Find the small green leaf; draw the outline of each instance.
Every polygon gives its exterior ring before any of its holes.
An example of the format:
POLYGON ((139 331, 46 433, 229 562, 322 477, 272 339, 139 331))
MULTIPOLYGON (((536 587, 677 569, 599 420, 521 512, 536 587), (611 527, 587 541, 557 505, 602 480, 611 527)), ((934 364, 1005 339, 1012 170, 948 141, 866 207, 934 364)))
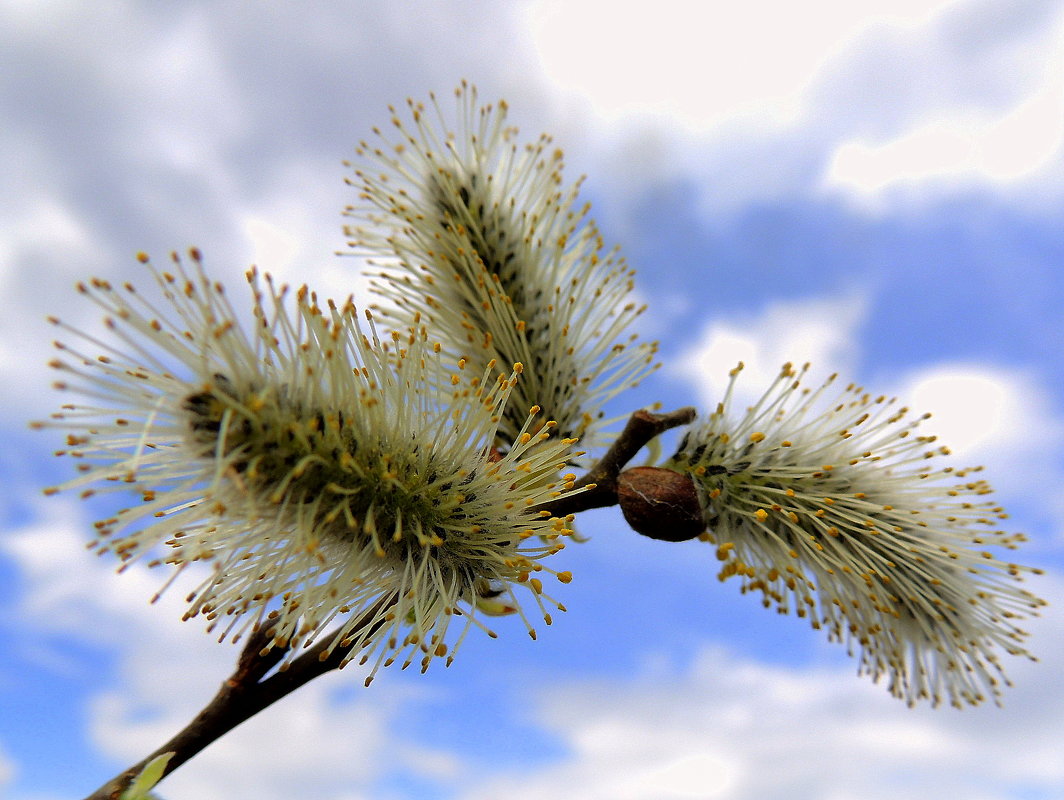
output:
POLYGON ((176 752, 167 752, 156 757, 149 762, 121 796, 119 800, 150 800, 149 791, 163 778, 165 768, 176 752))

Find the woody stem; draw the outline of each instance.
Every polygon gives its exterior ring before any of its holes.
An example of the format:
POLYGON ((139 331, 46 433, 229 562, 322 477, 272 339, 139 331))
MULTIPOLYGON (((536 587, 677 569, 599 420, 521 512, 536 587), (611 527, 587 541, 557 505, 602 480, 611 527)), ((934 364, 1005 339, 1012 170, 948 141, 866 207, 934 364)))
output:
MULTIPOLYGON (((287 654, 287 649, 277 647, 266 650, 272 636, 271 626, 265 625, 253 634, 241 653, 235 670, 223 683, 216 694, 186 727, 143 759, 108 781, 89 796, 85 800, 117 800, 150 761, 166 753, 173 754, 164 769, 163 776, 172 772, 220 737, 283 697, 317 677, 340 667, 350 651, 341 647, 329 648, 334 644, 331 637, 325 637, 272 675, 266 676, 287 654)), ((382 605, 391 601, 383 599, 365 613, 356 629, 370 625, 382 605)), ((379 619, 374 625, 382 624, 379 619)))

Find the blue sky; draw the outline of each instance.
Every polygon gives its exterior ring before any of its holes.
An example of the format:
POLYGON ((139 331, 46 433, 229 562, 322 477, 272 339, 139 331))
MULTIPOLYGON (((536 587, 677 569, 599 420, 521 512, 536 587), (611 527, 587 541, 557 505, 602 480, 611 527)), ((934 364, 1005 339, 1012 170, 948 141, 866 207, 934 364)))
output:
POLYGON ((618 414, 648 403, 714 405, 735 360, 747 362, 746 391, 757 392, 784 360, 808 361, 934 413, 932 423, 962 461, 984 463, 1014 526, 1032 537, 1023 558, 1048 572, 1032 587, 1053 604, 1030 628, 1039 664, 1013 663, 1003 709, 911 710, 856 674, 856 664, 797 619, 775 616, 717 579, 712 550, 696 542, 672 546, 635 537, 611 508, 580 518, 591 541, 562 553, 576 578, 561 598, 570 609, 533 643, 515 620, 496 640, 470 639, 453 667, 418 675, 385 670, 367 691, 356 673, 320 679, 211 747, 161 785, 167 800, 482 798, 966 798, 996 800, 1064 798, 1064 625, 1056 612, 1064 598, 1064 314, 1064 3, 1053 0, 813 0, 801 4, 656 1, 648 18, 645 4, 588 0, 499 2, 144 3, 0 2, 0 407, 4 439, 0 550, 0 797, 33 800, 81 796, 185 724, 229 669, 236 652, 180 620, 180 591, 148 605, 163 576, 133 569, 122 576, 83 549, 93 521, 107 508, 39 494, 68 475, 51 439, 25 425, 60 403, 44 363, 51 357, 48 313, 91 328, 98 314, 72 290, 79 278, 135 278, 135 253, 201 247, 214 274, 235 286, 249 263, 336 297, 366 291, 355 260, 332 255, 343 248, 340 209, 351 200, 341 164, 391 104, 473 80, 485 98, 506 97, 525 136, 549 130, 566 150, 570 178, 588 174, 585 193, 608 240, 622 244, 648 308, 641 332, 662 342, 663 370, 613 405, 618 414))

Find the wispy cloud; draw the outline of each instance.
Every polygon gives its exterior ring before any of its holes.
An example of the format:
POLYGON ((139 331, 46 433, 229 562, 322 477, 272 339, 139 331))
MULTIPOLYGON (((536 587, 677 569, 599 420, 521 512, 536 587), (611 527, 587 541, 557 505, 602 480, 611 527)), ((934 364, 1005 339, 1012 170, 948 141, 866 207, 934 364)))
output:
MULTIPOLYGON (((845 669, 769 666, 718 646, 707 646, 688 667, 661 667, 631 679, 564 683, 541 689, 532 702, 538 721, 566 743, 568 754, 534 773, 489 775, 463 796, 473 799, 507 796, 515 799, 566 796, 573 786, 581 788, 581 797, 659 800, 678 798, 868 798, 873 799, 958 797, 1002 800, 1024 796, 1053 796, 1064 788, 1064 769, 1056 756, 1064 742, 1059 720, 1064 711, 1064 631, 1058 618, 1046 618, 1031 626, 1042 663, 1020 662, 1005 664, 1018 685, 1006 694, 1004 709, 945 710, 909 709, 845 669)), ((1057 602, 1064 598, 1064 584, 1057 578, 1039 585, 1057 602)))
POLYGON ((1029 181, 1048 169, 1058 175, 1064 148, 1064 15, 1024 48, 1013 47, 1009 67, 1022 91, 1004 104, 991 97, 976 97, 951 105, 939 105, 903 126, 896 136, 878 140, 860 137, 839 143, 830 159, 822 181, 826 190, 840 189, 866 205, 886 202, 885 193, 898 189, 910 195, 924 184, 930 184, 940 192, 980 183, 1010 184, 1029 181), (1031 74, 1031 79, 1023 80, 1024 73, 1031 74))
POLYGON ((826 0, 790 7, 758 2, 732 7, 665 1, 648 17, 637 4, 613 3, 605 15, 598 0, 562 3, 545 0, 529 5, 530 26, 542 72, 560 96, 579 99, 587 109, 585 124, 595 129, 602 172, 619 196, 631 190, 630 179, 654 163, 657 178, 695 179, 705 215, 720 216, 755 202, 796 195, 836 194, 870 211, 896 207, 930 191, 936 197, 970 189, 1000 189, 1002 183, 1039 186, 1043 201, 1064 170, 1061 146, 1064 128, 1060 83, 1064 3, 1027 1, 1005 4, 974 0, 844 3, 826 0))
POLYGON ((729 381, 729 372, 740 360, 746 365, 745 379, 736 385, 738 396, 751 400, 759 396, 777 375, 782 364, 791 362, 799 366, 806 362, 811 362, 816 375, 825 376, 834 371, 853 374, 859 358, 859 330, 866 313, 867 301, 861 296, 854 294, 836 297, 824 297, 771 304, 760 313, 715 320, 707 324, 696 341, 673 361, 670 370, 674 376, 685 378, 696 385, 703 408, 712 409, 721 399, 729 381))
POLYGON ((692 132, 707 131, 737 116, 789 120, 803 110, 805 93, 835 55, 844 50, 864 32, 879 25, 915 26, 926 23, 951 4, 950 0, 873 0, 855 4, 838 0, 819 0, 799 6, 761 1, 738 4, 694 4, 677 0, 656 3, 653 15, 637 2, 613 2, 607 5, 599 0, 539 1, 528 7, 533 36, 544 71, 560 90, 584 94, 600 115, 609 118, 651 114, 665 116, 692 132), (594 57, 588 58, 588 47, 594 47, 594 57))
MULTIPOLYGON (((952 449, 955 459, 966 463, 987 465, 987 477, 1001 496, 1027 505, 1029 513, 1047 520, 1059 520, 1064 507, 1058 488, 1064 483, 1064 466, 1059 458, 1064 440, 1064 422, 1053 409, 1048 388, 1031 372, 988 364, 942 363, 913 371, 904 377, 897 393, 916 410, 934 415, 923 427, 952 449)), ((1055 521, 1052 528, 1058 537, 1064 536, 1064 527, 1055 521)))

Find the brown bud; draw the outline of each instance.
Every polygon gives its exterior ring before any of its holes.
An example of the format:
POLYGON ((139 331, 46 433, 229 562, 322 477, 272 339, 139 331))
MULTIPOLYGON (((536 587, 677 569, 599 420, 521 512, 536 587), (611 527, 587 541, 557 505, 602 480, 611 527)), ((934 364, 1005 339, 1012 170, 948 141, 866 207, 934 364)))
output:
POLYGON ((618 500, 625 519, 634 530, 643 535, 655 539, 674 542, 687 541, 700 535, 705 529, 702 511, 695 487, 689 475, 657 467, 635 467, 622 472, 619 477, 617 490, 618 500))

